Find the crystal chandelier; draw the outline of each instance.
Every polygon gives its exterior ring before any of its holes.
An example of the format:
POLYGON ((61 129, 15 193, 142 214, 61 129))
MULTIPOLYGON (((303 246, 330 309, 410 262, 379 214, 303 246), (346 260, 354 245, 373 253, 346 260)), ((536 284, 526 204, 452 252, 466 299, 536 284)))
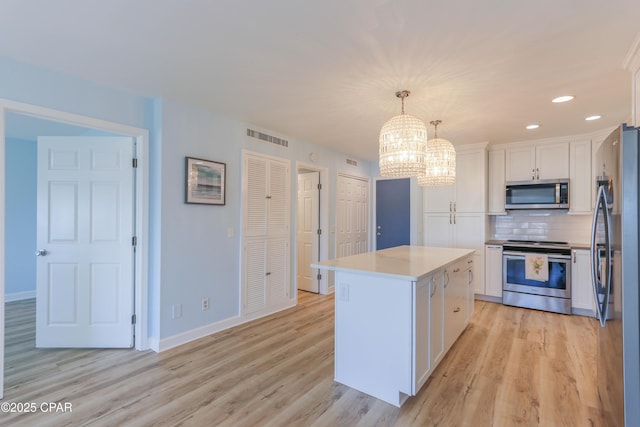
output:
POLYGON ((389 119, 381 128, 379 139, 379 165, 380 175, 386 177, 407 177, 420 176, 424 174, 426 149, 427 131, 425 124, 419 119, 412 115, 404 114, 404 99, 409 96, 410 91, 404 90, 396 92, 396 96, 402 100, 402 114, 389 119))
POLYGON ((456 154, 455 149, 451 142, 445 139, 438 138, 437 133, 437 126, 443 121, 439 120, 435 120, 430 122, 435 128, 435 138, 427 141, 426 167, 424 174, 418 177, 418 184, 422 186, 436 186, 451 185, 455 183, 456 165, 456 154))

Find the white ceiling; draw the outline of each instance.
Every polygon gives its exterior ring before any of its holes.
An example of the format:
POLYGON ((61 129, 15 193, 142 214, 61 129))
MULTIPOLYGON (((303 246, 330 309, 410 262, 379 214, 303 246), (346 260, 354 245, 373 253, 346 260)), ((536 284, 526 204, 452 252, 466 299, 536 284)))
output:
POLYGON ((385 121, 400 112, 400 102, 394 95, 397 90, 408 89, 413 93, 406 101, 406 111, 426 121, 442 119, 438 135, 459 144, 487 141, 497 143, 588 133, 627 121, 630 117, 630 75, 623 68, 624 59, 639 31, 640 1, 636 0, 439 0, 56 0, 1 0, 0 5, 0 55, 149 97, 166 97, 238 119, 285 136, 327 146, 351 156, 377 160, 378 132, 385 121), (552 105, 551 98, 565 94, 576 95, 574 102, 552 105), (601 113, 601 121, 584 122, 585 116, 601 113), (533 132, 523 129, 532 122, 542 126, 533 132))

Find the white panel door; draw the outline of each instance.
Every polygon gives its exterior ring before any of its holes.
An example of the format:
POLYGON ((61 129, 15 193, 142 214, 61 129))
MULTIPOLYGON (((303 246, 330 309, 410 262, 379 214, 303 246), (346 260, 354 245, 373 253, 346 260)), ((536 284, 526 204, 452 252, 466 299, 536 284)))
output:
POLYGON ((353 227, 355 232, 354 239, 356 254, 368 252, 368 246, 369 240, 368 236, 369 224, 369 184, 368 180, 355 180, 355 195, 354 199, 355 209, 355 221, 353 227))
POLYGON ((337 188, 337 216, 336 257, 342 257, 367 252, 369 239, 369 181, 365 179, 343 175, 338 175, 337 188))
POLYGON ((318 270, 311 268, 310 264, 319 261, 319 192, 318 186, 320 182, 320 172, 315 172, 303 173, 298 175, 297 243, 297 288, 303 290, 318 293, 319 289, 318 270))
POLYGON ((127 348, 133 345, 132 317, 133 313, 133 169, 131 163, 133 155, 132 138, 118 137, 40 137, 38 141, 37 253, 37 276, 36 347, 114 347, 127 348))

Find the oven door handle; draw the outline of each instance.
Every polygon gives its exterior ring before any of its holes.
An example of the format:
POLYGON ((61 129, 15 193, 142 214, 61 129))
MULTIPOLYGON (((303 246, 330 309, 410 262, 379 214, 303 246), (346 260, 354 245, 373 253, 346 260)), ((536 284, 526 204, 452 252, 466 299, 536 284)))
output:
POLYGON ((525 252, 503 251, 503 256, 510 256, 511 258, 516 257, 525 257, 527 253, 543 254, 547 255, 549 260, 571 260, 571 254, 566 255, 560 254, 549 254, 543 251, 529 252, 525 252))

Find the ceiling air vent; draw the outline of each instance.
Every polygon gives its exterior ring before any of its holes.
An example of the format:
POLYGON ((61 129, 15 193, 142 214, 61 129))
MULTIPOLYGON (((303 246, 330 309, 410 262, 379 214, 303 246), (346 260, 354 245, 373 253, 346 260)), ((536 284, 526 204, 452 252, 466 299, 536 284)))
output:
POLYGON ((266 142, 288 148, 288 140, 277 137, 260 132, 252 129, 247 128, 247 136, 266 142))
POLYGON ((348 159, 346 159, 346 163, 353 166, 357 166, 358 164, 356 160, 348 159))

